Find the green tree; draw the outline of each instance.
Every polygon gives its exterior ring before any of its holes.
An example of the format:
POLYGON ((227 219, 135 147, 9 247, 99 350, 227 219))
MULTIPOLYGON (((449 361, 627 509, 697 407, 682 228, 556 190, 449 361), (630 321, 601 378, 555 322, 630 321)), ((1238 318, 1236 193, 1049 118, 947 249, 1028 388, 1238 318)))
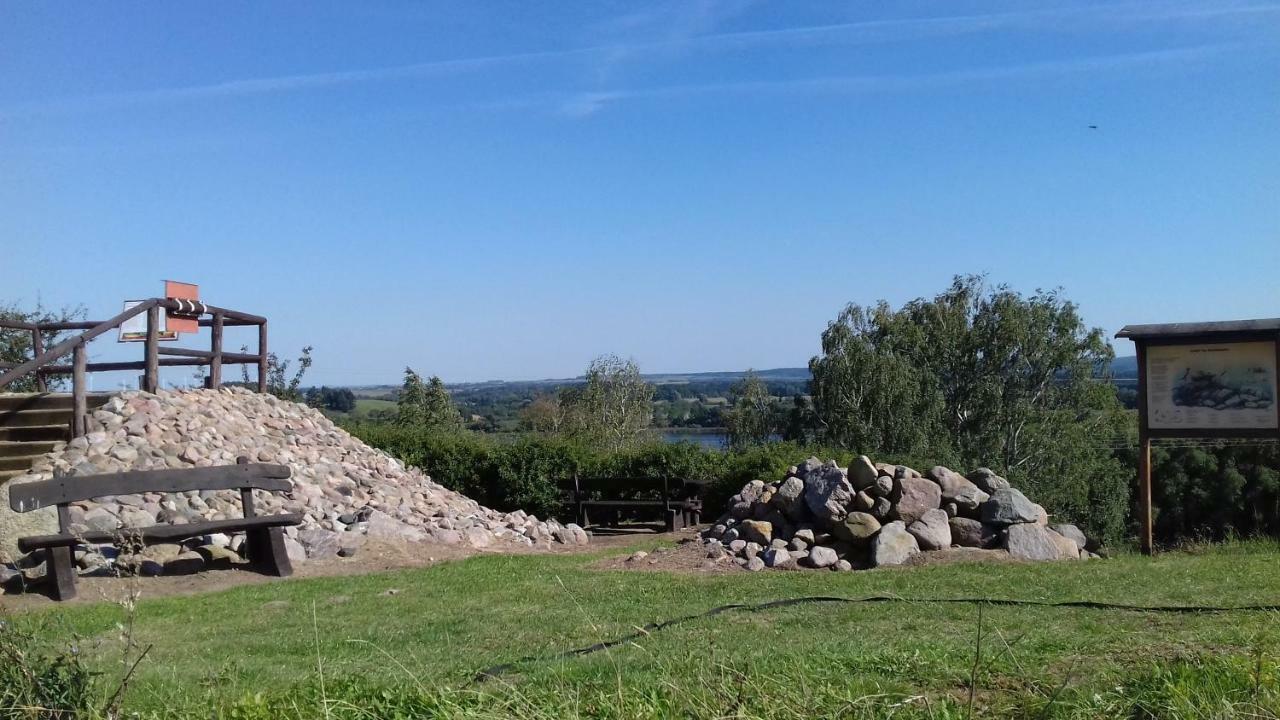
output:
POLYGON ((398 410, 396 422, 401 425, 422 427, 434 430, 457 430, 462 428, 462 418, 447 389, 439 377, 435 376, 424 382, 419 374, 407 366, 401 391, 397 400, 398 410))
MULTIPOLYGON (((78 321, 84 319, 87 311, 81 306, 51 310, 38 303, 32 309, 24 309, 16 303, 0 304, 0 320, 14 323, 35 324, 78 321)), ((33 333, 29 330, 0 327, 0 363, 22 363, 33 359, 33 333)), ((14 381, 0 391, 7 392, 34 392, 37 388, 36 376, 32 374, 14 381)), ((43 348, 48 349, 70 336, 73 331, 40 331, 43 348)), ((51 376, 46 378, 46 385, 51 388, 58 388, 65 385, 65 378, 51 376)))
POLYGON ((624 361, 613 355, 604 355, 592 360, 586 372, 586 383, 579 387, 562 388, 560 395, 560 404, 565 410, 565 427, 568 434, 593 446, 616 450, 632 445, 642 438, 652 419, 653 387, 645 382, 634 360, 624 361))
POLYGON ((731 387, 730 394, 734 405, 722 415, 731 447, 738 449, 769 443, 778 432, 779 420, 779 413, 766 384, 754 371, 748 370, 745 377, 731 387))
MULTIPOLYGON (((302 349, 298 358, 295 372, 291 377, 287 376, 291 361, 282 359, 274 352, 268 353, 267 363, 266 386, 267 392, 281 399, 301 403, 306 400, 299 386, 313 361, 311 355, 313 347, 307 346, 302 349)), ((256 387, 255 383, 251 382, 248 365, 241 365, 242 384, 246 387, 256 387)), ((249 353, 248 345, 241 347, 241 353, 249 353)))
POLYGON ((822 335, 822 354, 810 360, 813 401, 821 439, 862 452, 927 457, 968 469, 986 464, 1008 475, 1052 511, 1086 525, 1093 532, 1114 538, 1124 525, 1128 499, 1128 476, 1109 448, 1125 435, 1129 426, 1112 389, 1101 381, 1114 354, 1100 329, 1086 327, 1075 306, 1055 290, 1024 296, 1004 286, 988 288, 981 276, 956 277, 949 289, 933 299, 915 299, 896 311, 883 301, 870 309, 849 304, 822 335))

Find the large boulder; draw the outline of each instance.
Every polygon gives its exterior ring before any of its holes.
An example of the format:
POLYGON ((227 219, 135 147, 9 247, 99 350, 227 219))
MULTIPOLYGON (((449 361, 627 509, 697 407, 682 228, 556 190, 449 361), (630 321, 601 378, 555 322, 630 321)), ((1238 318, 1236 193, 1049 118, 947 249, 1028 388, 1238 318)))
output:
POLYGON ((1054 537, 1061 537, 1044 526, 1032 523, 1009 525, 1005 532, 1005 546, 1011 556, 1018 559, 1042 561, 1060 559, 1061 549, 1054 537))
POLYGON ((800 478, 792 476, 785 479, 779 486, 773 496, 771 502, 776 509, 788 518, 795 520, 803 516, 805 509, 803 498, 805 488, 804 483, 800 478))
POLYGON ((943 466, 935 466, 928 472, 928 477, 941 487, 943 502, 953 502, 961 515, 968 515, 978 510, 979 506, 990 498, 989 494, 961 475, 943 466))
POLYGON ((871 486, 876 480, 880 473, 875 464, 866 456, 862 455, 852 462, 848 470, 848 478, 855 490, 863 490, 871 486))
POLYGON ((855 545, 866 545, 881 529, 881 523, 873 516, 864 512, 855 511, 849 513, 843 521, 834 527, 833 534, 838 538, 855 545))
POLYGON ((935 482, 922 478, 905 477, 897 481, 898 489, 894 510, 894 519, 903 521, 904 525, 909 525, 922 517, 928 510, 940 508, 941 502, 941 489, 935 482))
POLYGON ((1035 523, 1040 520, 1043 509, 1029 500, 1019 490, 1012 488, 1006 488, 995 491, 989 499, 981 505, 981 518, 983 522, 998 525, 1009 525, 1021 523, 1035 523))
POLYGON ((0 482, 0 564, 16 562, 22 554, 17 547, 18 538, 34 535, 54 534, 58 532, 57 508, 53 506, 23 513, 18 513, 12 510, 10 504, 10 489, 20 484, 48 479, 40 475, 24 474, 13 478, 7 482, 0 482))
POLYGON ((908 526, 908 532, 915 537, 921 550, 937 550, 950 548, 952 541, 951 531, 946 512, 940 509, 932 509, 926 511, 921 518, 908 526))
POLYGON ((961 547, 982 548, 987 549, 995 547, 999 544, 1000 538, 998 527, 984 524, 970 518, 956 517, 949 520, 952 543, 961 547))
POLYGON ((844 472, 831 461, 807 473, 804 479, 805 491, 804 497, 806 505, 819 524, 829 527, 834 523, 843 520, 847 513, 847 507, 854 495, 854 491, 844 472))
POLYGON ((760 520, 746 520, 737 526, 739 530, 740 536, 749 542, 757 543, 763 546, 767 546, 771 543, 773 534, 773 527, 771 522, 760 520))
POLYGON ((965 478, 972 482, 980 489, 989 494, 993 494, 998 490, 1011 488, 1011 484, 1007 480, 1000 476, 990 469, 985 467, 981 467, 967 475, 965 478))
POLYGON ((1079 559, 1081 548, 1075 541, 1060 534, 1051 529, 1047 529, 1050 539, 1057 547, 1059 559, 1079 559))
POLYGON ((877 567, 891 565, 899 565, 920 552, 919 545, 915 537, 908 532, 905 524, 901 521, 893 521, 884 526, 871 543, 871 563, 877 567))
POLYGON ((1059 523, 1051 526, 1051 529, 1060 535, 1073 541, 1081 549, 1085 548, 1089 543, 1085 535, 1075 524, 1059 523))

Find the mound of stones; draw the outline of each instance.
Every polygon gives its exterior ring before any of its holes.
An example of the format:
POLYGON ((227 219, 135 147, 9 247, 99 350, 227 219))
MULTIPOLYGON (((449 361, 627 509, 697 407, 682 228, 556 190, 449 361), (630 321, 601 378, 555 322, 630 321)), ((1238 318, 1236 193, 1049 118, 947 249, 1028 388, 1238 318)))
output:
MULTIPOLYGON (((501 514, 432 481, 427 475, 352 437, 314 408, 237 388, 163 391, 157 393, 127 392, 113 397, 90 417, 88 432, 38 459, 28 474, 12 479, 11 484, 75 475, 232 464, 242 455, 254 462, 286 464, 292 469, 292 491, 286 494, 254 492, 259 513, 300 513, 306 517, 301 526, 287 529, 286 545, 294 559, 353 555, 366 538, 484 548, 549 546, 553 543, 586 544, 587 536, 580 526, 541 519, 521 511, 501 514)), ((236 491, 111 496, 71 506, 73 529, 112 531, 122 528, 240 517, 240 502, 236 491)), ((21 514, 9 511, 7 485, 0 487, 0 563, 23 565, 15 547, 17 536, 57 532, 53 509, 21 514)), ((196 563, 193 553, 203 547, 206 560, 237 552, 242 538, 213 535, 187 546, 155 546, 144 551, 153 572, 185 555, 184 571, 196 563)), ((79 552, 82 570, 93 571, 113 562, 115 553, 107 547, 79 552)))
POLYGON ((992 471, 983 467, 965 476, 939 465, 922 474, 906 466, 877 463, 862 455, 848 468, 814 458, 789 469, 786 478, 776 482, 752 481, 730 500, 730 509, 701 535, 709 557, 738 563, 750 570, 803 567, 842 570, 903 564, 919 553, 961 547, 1006 552, 1014 558, 1033 560, 1079 559, 1095 556, 1096 545, 1072 524, 1049 524, 1048 513, 992 471))

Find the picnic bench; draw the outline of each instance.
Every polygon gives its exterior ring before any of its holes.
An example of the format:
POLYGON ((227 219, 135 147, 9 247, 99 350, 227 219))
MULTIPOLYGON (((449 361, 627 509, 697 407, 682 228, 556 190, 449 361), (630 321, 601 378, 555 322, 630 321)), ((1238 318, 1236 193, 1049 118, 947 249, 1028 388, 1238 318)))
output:
POLYGON ((568 489, 569 495, 565 503, 574 513, 578 524, 585 527, 589 524, 592 509, 601 510, 611 524, 616 525, 621 511, 660 511, 667 532, 675 531, 699 523, 702 509, 702 485, 692 481, 663 478, 607 477, 581 478, 575 474, 568 489), (620 488, 628 491, 629 497, 620 497, 624 493, 620 488))
POLYGON ((25 513, 56 505, 59 530, 57 534, 22 537, 17 542, 22 552, 42 552, 46 563, 46 574, 51 597, 56 600, 70 599, 76 595, 72 549, 79 544, 154 544, 175 542, 212 533, 246 532, 245 553, 251 568, 264 574, 285 577, 293 572, 284 544, 284 527, 301 524, 303 517, 299 514, 256 515, 252 490, 287 493, 291 488, 289 466, 273 464, 251 464, 242 456, 235 465, 125 472, 109 474, 58 477, 50 480, 10 485, 10 506, 15 512, 25 513), (244 517, 220 520, 101 531, 72 532, 69 505, 74 502, 102 497, 150 492, 173 493, 203 490, 239 490, 244 517))

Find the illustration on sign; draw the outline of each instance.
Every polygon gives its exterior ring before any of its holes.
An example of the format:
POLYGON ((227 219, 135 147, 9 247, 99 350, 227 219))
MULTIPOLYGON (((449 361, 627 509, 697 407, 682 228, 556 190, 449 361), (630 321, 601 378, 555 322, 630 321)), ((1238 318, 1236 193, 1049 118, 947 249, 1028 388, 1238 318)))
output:
POLYGON ((1148 380, 1148 410, 1151 428, 1275 428, 1277 424, 1277 372, 1274 342, 1243 342, 1214 344, 1154 346, 1147 350, 1148 380))

